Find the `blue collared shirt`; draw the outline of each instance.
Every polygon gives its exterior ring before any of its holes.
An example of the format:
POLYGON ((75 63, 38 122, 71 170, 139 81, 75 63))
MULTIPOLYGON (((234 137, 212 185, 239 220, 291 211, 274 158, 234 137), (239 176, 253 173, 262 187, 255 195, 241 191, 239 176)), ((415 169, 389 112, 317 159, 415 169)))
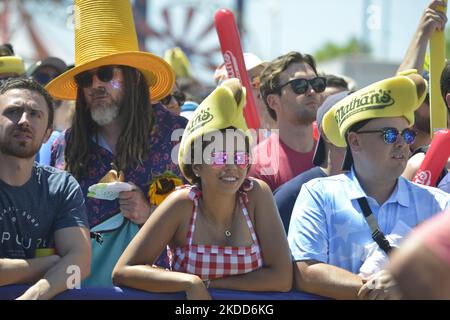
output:
POLYGON ((294 206, 289 228, 288 239, 294 261, 307 260, 316 260, 342 268, 357 274, 363 262, 364 246, 372 242, 371 231, 356 200, 361 197, 366 197, 381 231, 385 234, 390 234, 396 224, 400 221, 412 228, 440 211, 450 208, 450 195, 438 189, 414 184, 403 178, 398 178, 398 182, 393 192, 387 201, 380 206, 375 199, 367 196, 361 187, 352 168, 350 172, 330 177, 314 179, 304 184, 294 206))

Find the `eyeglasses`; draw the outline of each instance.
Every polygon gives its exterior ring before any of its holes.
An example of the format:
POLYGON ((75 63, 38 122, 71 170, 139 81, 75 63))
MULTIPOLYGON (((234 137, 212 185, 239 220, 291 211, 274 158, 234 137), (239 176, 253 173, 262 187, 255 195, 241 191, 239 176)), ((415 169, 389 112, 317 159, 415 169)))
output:
POLYGON ((46 86, 45 85, 52 80, 52 78, 49 74, 45 73, 35 73, 32 78, 42 85, 46 86))
POLYGON ((356 131, 356 133, 382 133, 382 135, 383 139, 386 144, 392 144, 397 141, 398 135, 401 134, 402 137, 406 144, 413 144, 417 133, 413 130, 408 128, 404 129, 400 134, 399 129, 387 127, 379 130, 356 131))
POLYGON ((280 89, 289 84, 290 84, 292 89, 294 93, 298 94, 302 94, 306 93, 310 85, 316 93, 320 93, 324 91, 326 88, 326 78, 322 77, 314 77, 316 78, 309 79, 301 78, 293 79, 280 86, 279 89, 280 89))
POLYGON ((167 106, 168 105, 169 105, 172 98, 173 97, 177 102, 180 107, 183 105, 186 100, 186 96, 183 92, 179 91, 174 91, 173 93, 160 100, 161 103, 167 106))
POLYGON ((58 76, 58 74, 52 74, 45 72, 38 72, 33 75, 32 74, 32 78, 43 86, 44 86, 52 80, 58 76))
POLYGON ((93 71, 87 71, 79 74, 75 76, 75 80, 78 87, 82 88, 86 88, 92 86, 93 80, 93 76, 96 75, 99 80, 103 82, 108 82, 112 80, 114 76, 114 66, 103 66, 93 71))
POLYGON ((214 152, 211 154, 210 163, 209 163, 213 168, 218 169, 223 168, 228 164, 234 164, 241 168, 241 169, 245 169, 249 166, 250 162, 250 157, 248 153, 243 151, 239 152, 235 152, 233 156, 233 161, 234 162, 230 163, 227 162, 228 158, 228 154, 223 151, 219 151, 221 152, 214 152))

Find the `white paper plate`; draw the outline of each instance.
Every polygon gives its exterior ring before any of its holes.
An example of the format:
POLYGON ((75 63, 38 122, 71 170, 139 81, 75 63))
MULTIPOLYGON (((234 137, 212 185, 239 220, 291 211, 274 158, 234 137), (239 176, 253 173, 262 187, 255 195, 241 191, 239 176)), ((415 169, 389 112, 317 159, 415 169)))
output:
POLYGON ((133 190, 135 188, 131 184, 124 182, 113 182, 111 183, 100 183, 93 185, 88 188, 88 192, 87 196, 98 199, 107 200, 113 200, 118 198, 120 192, 133 190))

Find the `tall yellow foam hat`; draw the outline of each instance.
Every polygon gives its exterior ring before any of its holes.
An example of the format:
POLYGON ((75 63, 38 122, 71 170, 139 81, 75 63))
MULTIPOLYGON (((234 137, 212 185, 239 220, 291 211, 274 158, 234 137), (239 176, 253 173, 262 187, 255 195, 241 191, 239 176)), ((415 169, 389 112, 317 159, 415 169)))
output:
POLYGON ((131 4, 129 0, 74 0, 75 51, 75 67, 57 77, 45 87, 55 98, 72 100, 76 99, 77 87, 74 78, 77 74, 106 65, 123 65, 133 67, 142 72, 150 89, 151 100, 158 100, 168 95, 171 91, 175 81, 175 74, 169 64, 159 57, 150 53, 139 51, 131 4))
POLYGON ((169 64, 174 70, 177 77, 182 78, 191 76, 191 70, 190 63, 186 55, 180 47, 176 47, 166 50, 164 56, 164 60, 169 63, 169 64))
POLYGON ((2 73, 7 74, 11 73, 19 75, 22 75, 25 71, 25 69, 23 59, 17 56, 4 56, 0 57, 0 74, 2 73))
POLYGON ((186 176, 184 169, 184 165, 189 159, 186 158, 190 155, 190 149, 195 140, 208 133, 230 127, 233 127, 247 133, 248 128, 243 114, 243 110, 246 102, 246 91, 237 78, 233 78, 225 81, 212 92, 196 109, 193 115, 189 121, 183 134, 178 155, 178 159, 182 173, 186 176), (232 89, 237 87, 240 88, 241 95, 238 103, 232 89))
POLYGON ((343 99, 331 108, 324 116, 322 123, 324 132, 327 138, 335 145, 341 147, 346 147, 345 135, 350 127, 354 124, 361 121, 374 118, 397 117, 402 116, 406 118, 410 125, 414 125, 414 111, 419 108, 426 96, 427 92, 427 82, 418 74, 416 70, 407 70, 394 77, 380 81, 359 90, 343 99))

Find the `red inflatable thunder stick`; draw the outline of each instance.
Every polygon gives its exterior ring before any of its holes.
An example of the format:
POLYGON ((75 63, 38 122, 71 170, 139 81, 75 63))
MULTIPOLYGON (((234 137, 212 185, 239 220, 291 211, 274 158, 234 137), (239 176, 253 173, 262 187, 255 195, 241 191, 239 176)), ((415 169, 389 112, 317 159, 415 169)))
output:
POLYGON ((244 115, 247 125, 251 129, 258 129, 260 125, 259 117, 253 97, 249 80, 244 61, 240 38, 236 23, 232 12, 226 9, 219 9, 215 15, 215 24, 220 43, 225 65, 229 78, 238 78, 245 87, 247 92, 247 102, 244 111, 244 115))
POLYGON ((416 175, 413 180, 413 182, 420 184, 431 186, 435 186, 436 182, 450 155, 450 129, 436 131, 434 136, 432 142, 420 167, 416 175))

